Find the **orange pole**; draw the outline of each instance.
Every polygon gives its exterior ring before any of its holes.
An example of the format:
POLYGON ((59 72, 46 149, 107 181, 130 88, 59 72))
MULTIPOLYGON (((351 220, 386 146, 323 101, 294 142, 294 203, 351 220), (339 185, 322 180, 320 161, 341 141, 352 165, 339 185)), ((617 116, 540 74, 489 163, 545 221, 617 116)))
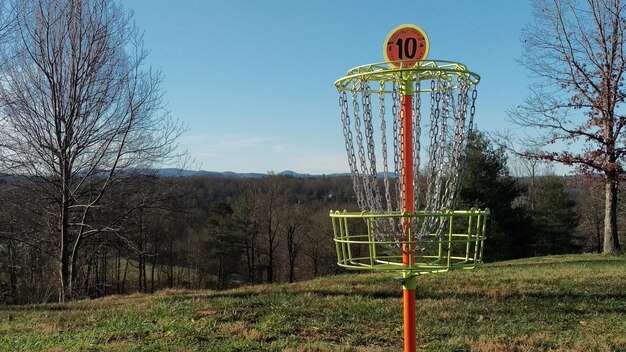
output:
POLYGON ((416 320, 415 307, 416 291, 413 289, 403 289, 404 311, 404 352, 416 352, 416 320))
MULTIPOLYGON (((403 162, 402 175, 402 212, 414 213, 414 196, 413 173, 413 121, 412 110, 413 100, 411 82, 407 81, 405 84, 402 100, 401 120, 402 126, 402 146, 401 157, 403 162)), ((416 352, 416 320, 415 297, 415 288, 403 286, 404 324, 404 352, 416 352)), ((403 265, 408 266, 413 265, 414 261, 413 246, 410 244, 404 244, 402 249, 403 265)), ((403 228, 406 238, 406 242, 412 242, 410 228, 410 224, 408 220, 403 220, 403 228)))
MULTIPOLYGON (((413 123, 412 112, 413 96, 405 94, 402 97, 401 121, 402 125, 402 144, 401 157, 403 162, 402 173, 402 212, 414 213, 414 197, 413 174, 413 123)), ((402 249, 403 253, 403 265, 408 266, 413 264, 413 257, 411 245, 404 244, 402 249)), ((408 221, 403 221, 403 228, 407 243, 411 241, 408 221)))

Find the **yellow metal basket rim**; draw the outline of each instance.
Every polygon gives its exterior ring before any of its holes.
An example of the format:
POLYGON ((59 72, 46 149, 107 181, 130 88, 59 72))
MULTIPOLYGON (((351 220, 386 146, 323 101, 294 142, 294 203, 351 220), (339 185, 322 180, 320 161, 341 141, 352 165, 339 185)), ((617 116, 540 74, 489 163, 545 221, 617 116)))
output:
MULTIPOLYGON (((438 60, 426 60, 422 61, 418 61, 415 66, 407 67, 397 67, 387 62, 382 62, 358 66, 349 70, 345 76, 335 81, 335 85, 338 91, 361 91, 356 83, 363 81, 391 82, 400 80, 404 82, 409 81, 413 82, 418 80, 423 81, 442 78, 447 78, 455 76, 464 78, 468 81, 470 85, 477 85, 481 79, 478 74, 467 69, 465 65, 457 62, 438 60)), ((430 86, 420 89, 421 92, 431 92, 430 86)), ((385 93, 390 93, 392 90, 384 90, 385 93)), ((372 90, 372 92, 380 92, 377 90, 372 90)), ((458 88, 455 85, 452 89, 458 88)))

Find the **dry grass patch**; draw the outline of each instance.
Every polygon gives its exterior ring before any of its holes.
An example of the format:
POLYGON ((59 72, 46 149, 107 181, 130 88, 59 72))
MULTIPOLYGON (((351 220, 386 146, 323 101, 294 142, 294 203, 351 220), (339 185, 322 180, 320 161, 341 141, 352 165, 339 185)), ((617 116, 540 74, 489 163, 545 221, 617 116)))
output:
POLYGON ((614 350, 609 346, 605 344, 600 344, 600 345, 585 341, 576 341, 572 346, 562 347, 557 350, 559 352, 613 352, 614 350))
POLYGON ((316 343, 311 343, 313 344, 298 347, 296 348, 288 348, 283 351, 286 352, 341 352, 346 350, 346 348, 342 348, 335 346, 329 346, 324 344, 316 343))
POLYGON ((107 296, 89 301, 83 301, 80 305, 77 303, 71 303, 68 307, 88 309, 92 310, 95 309, 105 309, 109 310, 113 308, 121 307, 126 310, 130 305, 134 308, 146 308, 152 304, 149 295, 138 293, 134 293, 129 295, 117 295, 107 296))
POLYGON ((618 337, 614 339, 614 342, 617 346, 626 348, 626 336, 624 337, 618 337))
POLYGON ((214 316, 218 313, 216 310, 208 309, 210 310, 205 310, 197 311, 194 315, 192 319, 192 321, 199 320, 208 317, 214 316))
POLYGON ((472 341, 469 345, 472 351, 481 352, 526 352, 539 351, 549 349, 549 343, 550 339, 544 332, 539 334, 529 335, 515 338, 499 337, 480 337, 477 341, 472 341))
POLYGON ((168 288, 169 289, 166 289, 160 290, 154 293, 154 296, 181 296, 199 294, 206 295, 211 292, 207 290, 203 291, 196 290, 168 288))
POLYGON ((609 352, 613 351, 608 345, 587 340, 587 341, 578 340, 572 343, 563 343, 559 346, 554 346, 554 338, 544 333, 536 334, 513 338, 501 337, 482 337, 475 341, 469 342, 470 351, 481 352, 523 352, 546 351, 571 352, 609 352))
POLYGON ((471 350, 477 352, 491 352, 512 351, 507 348, 503 342, 499 341, 495 341, 481 338, 477 341, 471 342, 470 345, 471 350))
POLYGON ((220 326, 220 332, 225 334, 239 337, 243 337, 250 341, 261 341, 262 339, 261 333, 257 330, 253 328, 250 328, 248 324, 242 321, 235 321, 237 322, 225 323, 220 326))
POLYGON ((34 331, 41 334, 45 334, 60 333, 60 330, 59 325, 57 322, 46 320, 40 320, 34 323, 33 330, 34 331))
POLYGON ((326 345, 318 343, 309 344, 295 348, 289 348, 284 350, 284 352, 348 352, 346 351, 355 352, 377 352, 390 351, 390 349, 376 346, 359 346, 355 347, 341 346, 336 346, 326 345))

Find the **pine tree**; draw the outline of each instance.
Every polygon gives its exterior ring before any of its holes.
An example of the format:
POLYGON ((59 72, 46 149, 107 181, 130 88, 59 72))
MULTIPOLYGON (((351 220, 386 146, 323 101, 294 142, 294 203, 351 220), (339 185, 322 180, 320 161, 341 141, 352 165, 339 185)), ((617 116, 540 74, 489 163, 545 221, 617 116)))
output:
POLYGON ((561 180, 556 175, 550 175, 542 179, 539 185, 536 196, 536 204, 534 212, 534 220, 536 231, 536 254, 541 255, 570 253, 578 250, 575 239, 575 230, 579 222, 579 216, 574 210, 576 203, 570 198, 565 189, 561 180))
POLYGON ((484 133, 477 131, 468 136, 468 151, 460 195, 461 199, 460 208, 489 208, 491 212, 488 222, 487 237, 485 244, 485 260, 500 260, 524 257, 532 255, 532 247, 533 241, 529 215, 523 207, 513 207, 514 201, 523 194, 523 189, 516 179, 509 175, 506 156, 503 147, 494 147, 484 133))
POLYGON ((240 233, 236 230, 233 215, 233 210, 230 205, 224 202, 218 202, 213 207, 209 216, 208 225, 208 229, 209 239, 208 243, 217 281, 216 285, 218 289, 225 289, 230 286, 231 276, 239 272, 241 263, 243 248, 243 239, 240 233))

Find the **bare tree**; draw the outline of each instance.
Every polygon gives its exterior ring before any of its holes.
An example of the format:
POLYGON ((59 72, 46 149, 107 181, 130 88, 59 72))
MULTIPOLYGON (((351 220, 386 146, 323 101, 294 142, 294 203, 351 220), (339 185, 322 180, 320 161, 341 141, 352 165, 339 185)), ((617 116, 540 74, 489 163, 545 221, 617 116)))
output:
POLYGON ((285 208, 285 203, 284 194, 281 188, 279 176, 270 175, 255 193, 255 217, 259 219, 260 225, 265 230, 265 255, 267 259, 265 266, 267 277, 266 279, 269 284, 275 282, 275 270, 277 255, 277 250, 279 243, 279 235, 278 231, 282 223, 282 214, 285 208))
POLYGON ((248 280, 250 284, 256 283, 256 273, 258 257, 258 238, 261 232, 260 223, 254 215, 254 194, 250 191, 246 191, 237 198, 233 207, 233 216, 235 224, 235 228, 242 240, 243 249, 245 254, 245 259, 246 263, 248 280))
POLYGON ((11 6, 11 2, 6 0, 0 0, 0 43, 4 44, 7 40, 12 32, 15 28, 16 23, 16 19, 12 10, 11 6))
POLYGON ((524 157, 525 152, 521 152, 522 155, 516 154, 513 160, 511 169, 516 177, 524 178, 528 178, 526 194, 522 197, 531 211, 535 210, 537 191, 537 178, 543 176, 549 175, 553 173, 553 170, 540 159, 524 157))
POLYGON ((288 278, 288 282, 291 283, 295 282, 295 278, 296 268, 299 261, 300 253, 303 246, 305 244, 308 221, 307 220, 308 215, 305 208, 300 203, 293 205, 286 210, 284 215, 284 227, 289 271, 288 278))
POLYGON ((626 68, 626 57, 624 49, 624 31, 626 27, 626 4, 619 0, 534 0, 535 23, 527 27, 523 33, 524 52, 522 62, 536 76, 537 84, 532 87, 531 94, 523 104, 508 113, 512 123, 535 130, 520 142, 526 146, 537 150, 523 153, 526 157, 577 166, 583 172, 589 174, 598 173, 604 175, 605 207, 603 252, 607 254, 620 252, 617 225, 617 207, 619 180, 623 174, 626 149, 624 128, 626 118, 620 109, 626 96, 624 85, 624 72, 626 68))
POLYGON ((3 115, 2 127, 5 132, 0 148, 0 165, 4 171, 27 177, 34 196, 46 201, 49 205, 44 211, 55 223, 48 235, 57 238, 60 286, 59 300, 64 301, 72 296, 74 280, 77 276, 76 263, 83 241, 91 236, 114 230, 115 220, 107 225, 97 225, 92 221, 94 209, 103 207, 103 195, 122 177, 126 177, 131 169, 145 168, 155 163, 162 163, 174 156, 175 141, 182 131, 181 125, 163 111, 160 73, 144 68, 147 51, 143 48, 141 36, 132 22, 132 16, 111 0, 18 0, 14 5, 16 27, 3 53, 6 66, 0 77, 0 103, 3 115))

